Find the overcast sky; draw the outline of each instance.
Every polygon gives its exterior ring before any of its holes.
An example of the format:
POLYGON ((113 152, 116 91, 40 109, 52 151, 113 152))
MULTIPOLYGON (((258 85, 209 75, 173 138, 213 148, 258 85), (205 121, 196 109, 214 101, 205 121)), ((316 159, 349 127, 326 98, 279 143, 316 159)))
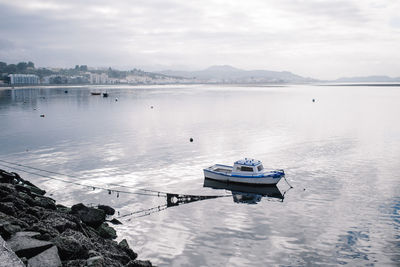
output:
POLYGON ((123 69, 140 67, 146 70, 167 69, 193 70, 205 68, 209 66, 226 64, 245 69, 287 70, 303 76, 326 79, 348 76, 380 74, 400 77, 400 0, 264 0, 228 1, 204 0, 200 1, 180 0, 115 0, 111 1, 99 0, 84 1, 80 0, 57 1, 35 0, 0 0, 0 61, 11 63, 22 61, 33 61, 37 66, 70 67, 83 64, 96 67, 110 66, 123 69))

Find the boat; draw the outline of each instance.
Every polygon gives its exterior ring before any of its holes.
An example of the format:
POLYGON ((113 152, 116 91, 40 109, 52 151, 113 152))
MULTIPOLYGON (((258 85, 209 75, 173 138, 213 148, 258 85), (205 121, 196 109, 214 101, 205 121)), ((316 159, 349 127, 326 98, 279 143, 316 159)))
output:
POLYGON ((101 95, 101 93, 99 92, 91 92, 91 95, 101 95))
POLYGON ((216 164, 205 169, 203 169, 205 178, 232 183, 252 184, 257 185, 276 185, 280 180, 285 175, 284 170, 280 169, 276 170, 268 170, 264 169, 261 161, 248 158, 247 158, 236 161, 233 166, 229 166, 220 164, 216 164))
POLYGON ((262 197, 266 197, 270 199, 275 199, 278 201, 283 201, 284 196, 281 192, 276 185, 268 186, 262 186, 246 184, 228 183, 205 178, 203 186, 204 187, 215 189, 222 189, 226 190, 231 191, 233 200, 236 203, 256 204, 261 201, 262 197))

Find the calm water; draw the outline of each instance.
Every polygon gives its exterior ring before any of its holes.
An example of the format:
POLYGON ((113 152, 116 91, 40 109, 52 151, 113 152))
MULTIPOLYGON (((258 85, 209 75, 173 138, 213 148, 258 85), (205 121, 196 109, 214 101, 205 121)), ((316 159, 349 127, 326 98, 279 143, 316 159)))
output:
MULTIPOLYGON (((120 238, 124 237, 142 259, 150 259, 159 266, 301 266, 314 265, 387 266, 400 264, 400 87, 336 87, 314 86, 259 87, 195 85, 184 86, 34 88, 0 91, 0 159, 69 175, 70 177, 19 167, 20 174, 48 191, 58 202, 70 205, 79 202, 112 205, 123 215, 146 209, 151 213, 137 213, 119 219, 125 224, 116 227, 120 238), (205 187, 202 169, 216 163, 229 164, 242 157, 252 157, 262 160, 266 167, 285 169, 287 181, 295 187, 291 190, 283 179, 279 182, 277 192, 269 196, 251 195, 248 201, 234 201, 246 196, 228 190, 205 187), (180 205, 156 212, 150 208, 166 205, 166 199, 162 197, 93 190, 91 185, 133 192, 144 192, 116 185, 182 194, 227 196, 180 205), (88 185, 86 188, 31 174, 36 173, 88 185), (108 91, 110 97, 91 96, 90 91, 108 91), (284 194, 283 202, 276 195, 284 194)), ((0 168, 12 171, 5 162, 0 162, 0 168)))

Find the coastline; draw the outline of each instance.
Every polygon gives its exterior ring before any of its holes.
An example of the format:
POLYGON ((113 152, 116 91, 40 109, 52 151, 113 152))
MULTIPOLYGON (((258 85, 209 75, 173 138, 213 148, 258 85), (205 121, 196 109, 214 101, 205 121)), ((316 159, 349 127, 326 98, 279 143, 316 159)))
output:
POLYGON ((115 210, 109 206, 99 205, 95 207, 88 207, 81 203, 68 207, 56 203, 54 199, 45 196, 46 192, 28 181, 24 180, 16 173, 10 173, 0 169, 0 236, 5 240, 1 254, 4 266, 18 266, 18 258, 21 262, 20 266, 121 266, 131 267, 138 266, 152 266, 151 261, 137 260, 137 254, 129 246, 125 238, 119 243, 113 240, 117 237, 115 230, 109 224, 121 224, 117 219, 107 220, 107 215, 113 215, 115 210))

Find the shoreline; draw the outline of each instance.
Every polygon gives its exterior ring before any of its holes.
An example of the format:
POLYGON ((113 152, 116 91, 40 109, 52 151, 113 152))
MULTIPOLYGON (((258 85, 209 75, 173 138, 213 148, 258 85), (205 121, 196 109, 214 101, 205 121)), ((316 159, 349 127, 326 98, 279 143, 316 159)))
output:
POLYGON ((58 204, 52 198, 45 196, 46 192, 28 181, 21 178, 17 173, 0 170, 0 235, 4 240, 1 254, 4 266, 16 266, 19 258, 21 266, 113 266, 117 267, 152 266, 151 262, 147 260, 138 260, 137 255, 129 246, 125 238, 119 243, 113 240, 117 238, 116 231, 109 224, 121 224, 117 219, 106 219, 115 213, 115 209, 101 204, 96 207, 88 207, 81 203, 68 207, 58 204))

